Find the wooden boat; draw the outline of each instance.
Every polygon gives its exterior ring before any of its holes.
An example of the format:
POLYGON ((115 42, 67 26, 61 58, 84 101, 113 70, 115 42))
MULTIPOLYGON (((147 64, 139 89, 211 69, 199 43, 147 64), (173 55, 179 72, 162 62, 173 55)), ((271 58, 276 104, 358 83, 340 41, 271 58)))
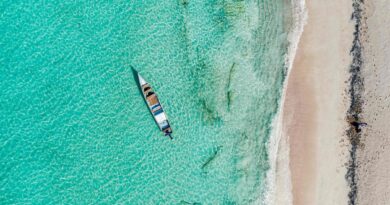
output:
POLYGON ((151 113, 160 130, 164 133, 164 135, 170 137, 168 138, 172 139, 172 130, 170 126, 169 122, 160 102, 156 94, 151 87, 149 83, 147 83, 137 71, 133 69, 133 71, 138 79, 139 86, 142 94, 143 94, 145 100, 151 113))

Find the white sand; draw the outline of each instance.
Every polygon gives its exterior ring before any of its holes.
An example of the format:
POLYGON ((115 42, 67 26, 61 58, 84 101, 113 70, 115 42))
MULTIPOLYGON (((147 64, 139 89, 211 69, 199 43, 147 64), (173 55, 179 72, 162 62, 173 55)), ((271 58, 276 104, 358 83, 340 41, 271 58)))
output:
MULTIPOLYGON (((344 165, 348 159, 348 148, 345 138, 345 131, 348 125, 345 120, 346 113, 348 106, 345 90, 347 88, 348 70, 351 58, 349 52, 352 44, 353 22, 349 20, 352 12, 351 2, 334 0, 325 1, 313 0, 306 2, 308 13, 308 20, 300 40, 296 56, 287 84, 281 116, 281 132, 283 136, 280 142, 279 152, 283 151, 283 145, 290 143, 290 164, 292 188, 293 203, 298 205, 347 204, 348 200, 347 196, 349 189, 345 179, 346 169, 344 165)), ((283 185, 277 182, 277 191, 284 192, 283 185)), ((276 169, 276 175, 283 175, 284 169, 276 169)), ((282 201, 275 200, 277 204, 287 204, 282 201)), ((286 161, 283 157, 280 162, 286 161)))
POLYGON ((364 62, 362 70, 365 90, 363 94, 364 103, 362 116, 364 121, 369 125, 362 130, 362 139, 363 147, 357 151, 359 168, 358 169, 358 199, 357 201, 359 205, 375 205, 390 204, 390 61, 390 3, 386 0, 373 0, 366 3, 364 9, 367 20, 365 25, 367 29, 363 39, 363 60, 364 62))

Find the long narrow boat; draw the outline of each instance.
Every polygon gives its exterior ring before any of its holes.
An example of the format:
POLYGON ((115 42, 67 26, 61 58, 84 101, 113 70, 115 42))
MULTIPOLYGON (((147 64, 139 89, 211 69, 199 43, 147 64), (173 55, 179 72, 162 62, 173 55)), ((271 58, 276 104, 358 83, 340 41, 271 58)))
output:
POLYGON ((148 84, 137 71, 133 68, 133 72, 137 75, 139 86, 150 111, 153 116, 155 121, 162 132, 171 139, 172 139, 172 130, 170 126, 169 122, 160 102, 156 94, 151 87, 149 83, 148 84))

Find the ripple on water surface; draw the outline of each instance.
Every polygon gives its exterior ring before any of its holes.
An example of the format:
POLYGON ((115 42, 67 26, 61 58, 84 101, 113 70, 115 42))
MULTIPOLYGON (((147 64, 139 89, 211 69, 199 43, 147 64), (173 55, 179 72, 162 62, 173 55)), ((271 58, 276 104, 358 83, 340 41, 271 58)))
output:
POLYGON ((0 9, 2 13, 0 32, 0 62, 2 73, 0 77, 0 132, 0 200, 1 204, 26 203, 81 203, 176 204, 196 203, 203 204, 249 204, 261 196, 265 185, 264 177, 269 165, 267 161, 267 144, 272 118, 276 112, 284 74, 284 57, 286 37, 283 28, 283 0, 254 1, 216 0, 138 1, 121 1, 114 4, 99 2, 51 2, 27 3, 3 2, 0 9), (173 127, 173 141, 164 138, 153 121, 144 103, 133 78, 130 65, 134 65, 158 93, 173 127))

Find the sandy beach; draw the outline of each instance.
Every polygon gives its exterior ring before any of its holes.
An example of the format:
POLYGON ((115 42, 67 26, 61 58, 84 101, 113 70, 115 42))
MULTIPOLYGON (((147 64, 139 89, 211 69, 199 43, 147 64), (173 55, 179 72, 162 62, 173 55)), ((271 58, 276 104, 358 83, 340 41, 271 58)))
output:
POLYGON ((368 124, 362 128, 360 145, 357 150, 357 204, 362 205, 375 205, 388 204, 390 200, 390 139, 389 135, 390 131, 389 121, 390 113, 390 67, 389 63, 390 49, 390 28, 386 25, 390 25, 390 18, 389 14, 390 8, 388 1, 383 0, 368 1, 363 6, 363 16, 362 23, 363 30, 362 35, 363 57, 362 75, 364 79, 364 91, 362 92, 363 102, 361 117, 363 122, 368 124))
POLYGON ((388 13, 390 6, 385 0, 376 0, 363 3, 358 1, 346 2, 332 0, 325 3, 317 1, 305 1, 308 13, 307 23, 302 34, 291 70, 286 83, 278 125, 279 138, 276 177, 276 199, 274 204, 310 205, 315 204, 348 204, 371 205, 387 204, 390 200, 390 160, 390 144, 388 120, 390 116, 390 67, 387 61, 390 54, 390 28, 386 25, 390 25, 390 17, 388 13), (360 124, 358 128, 345 120, 360 124), (283 150, 289 150, 289 156, 283 155, 283 150), (287 196, 290 189, 290 200, 279 196, 287 196), (358 75, 359 81, 351 80, 358 75), (287 171, 285 164, 289 164, 289 173, 287 171), (353 58, 355 63, 351 68, 353 58), (350 19, 353 12, 354 18, 350 19), (353 53, 350 53, 353 45, 353 53))
POLYGON ((307 22, 301 37, 293 64, 286 86, 284 100, 281 110, 282 137, 279 150, 283 149, 284 142, 288 142, 290 151, 289 162, 291 175, 292 203, 297 205, 328 204, 347 204, 349 187, 345 177, 347 170, 345 164, 348 160, 348 143, 345 132, 348 126, 345 120, 346 113, 349 105, 346 92, 349 75, 348 70, 351 60, 349 53, 353 38, 353 23, 350 19, 352 11, 351 3, 333 0, 328 2, 314 1, 306 1, 308 15, 307 22))

